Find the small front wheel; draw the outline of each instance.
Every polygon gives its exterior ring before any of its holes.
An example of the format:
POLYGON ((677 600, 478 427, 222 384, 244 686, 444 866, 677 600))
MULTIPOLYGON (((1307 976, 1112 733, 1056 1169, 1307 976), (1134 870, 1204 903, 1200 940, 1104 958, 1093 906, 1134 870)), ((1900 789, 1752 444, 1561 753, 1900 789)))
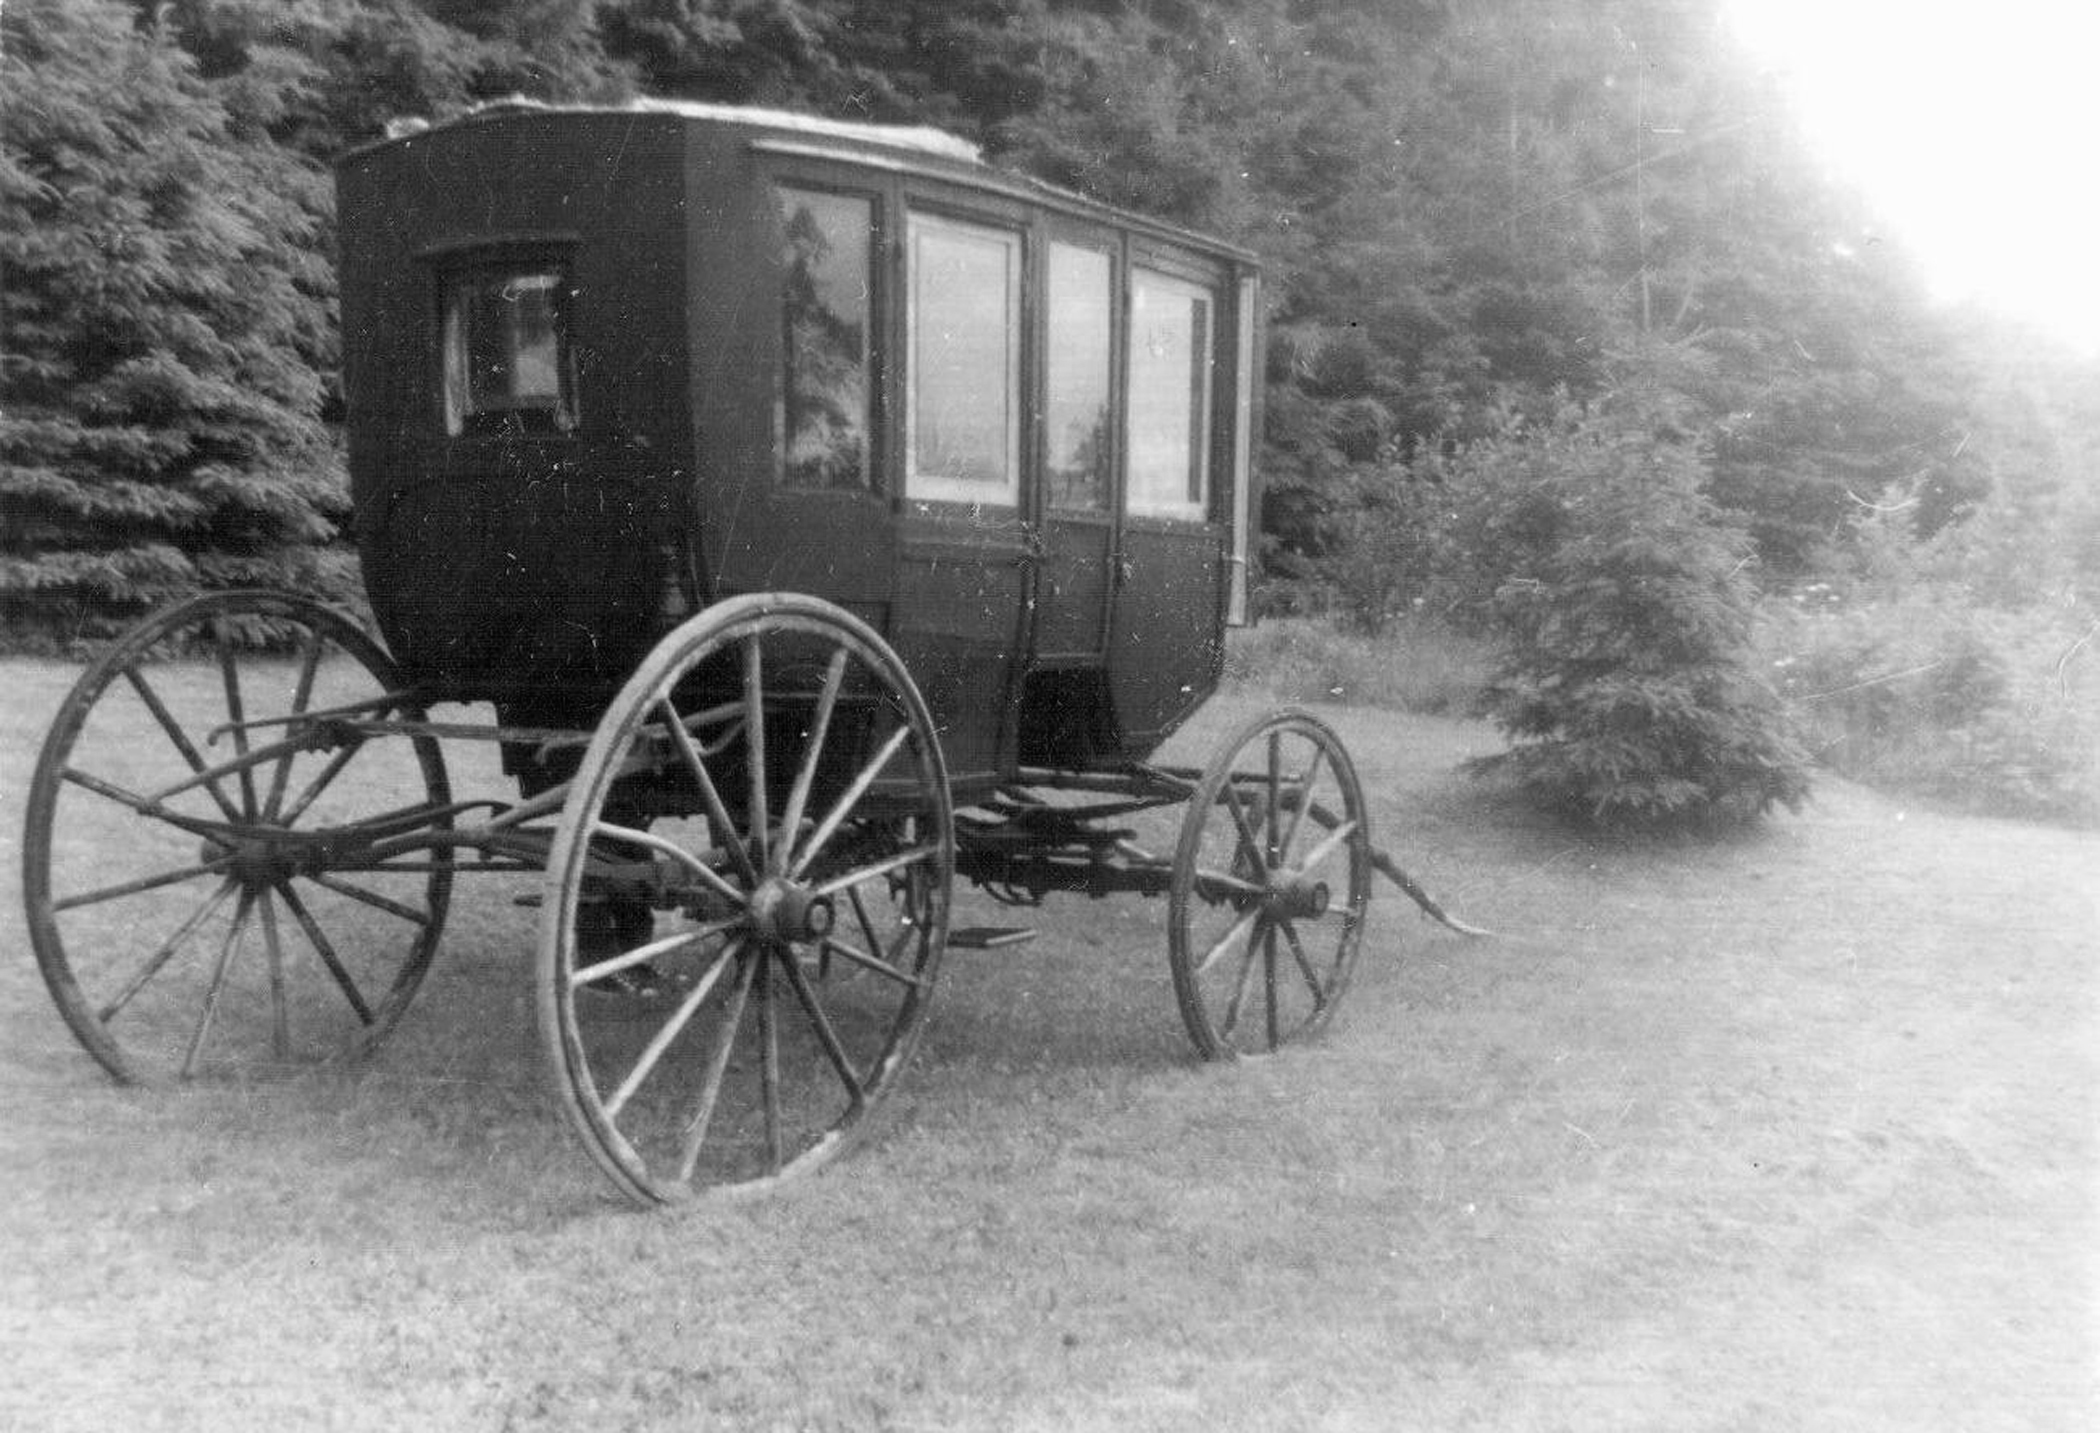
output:
POLYGON ((1185 815, 1169 885, 1169 959, 1180 1010, 1192 1041, 1207 1059, 1268 1052, 1321 1027, 1331 1017, 1349 982, 1360 946, 1372 867, 1368 815, 1357 774, 1337 734, 1304 710, 1285 709, 1252 721, 1224 743, 1199 780, 1185 815))
POLYGON ((622 1192, 643 1205, 677 1201, 702 1190, 761 1187, 813 1169, 837 1155, 897 1081, 923 1025, 945 943, 954 860, 953 816, 944 763, 930 714, 902 662, 873 629, 832 604, 801 595, 761 594, 722 601, 661 641, 608 708, 575 774, 551 852, 537 968, 541 1028, 560 1105, 595 1161, 622 1192))

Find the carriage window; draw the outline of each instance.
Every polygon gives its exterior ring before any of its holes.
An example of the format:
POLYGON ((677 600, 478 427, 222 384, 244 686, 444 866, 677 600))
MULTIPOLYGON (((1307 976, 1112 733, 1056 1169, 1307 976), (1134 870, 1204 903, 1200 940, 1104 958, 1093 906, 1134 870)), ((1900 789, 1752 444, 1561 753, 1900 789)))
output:
POLYGON ((569 323, 572 284, 561 266, 538 265, 461 270, 446 276, 443 299, 443 398, 447 434, 567 434, 578 425, 569 323))
POLYGON ((1008 232, 915 214, 910 220, 909 387, 906 415, 908 464, 907 492, 913 497, 1013 506, 1018 494, 1019 275, 1020 237, 1008 232))
POLYGON ((1110 376, 1112 336, 1110 256, 1102 251, 1052 243, 1049 252, 1047 327, 1048 341, 1046 399, 1047 459, 1045 475, 1049 505, 1062 510, 1100 511, 1107 507, 1110 453, 1110 376))
POLYGON ((1133 512, 1201 519, 1206 515, 1213 368, 1211 295, 1198 285, 1139 268, 1132 273, 1128 387, 1129 506, 1133 512))
POLYGON ((784 365, 778 408, 784 481, 791 486, 857 490, 871 486, 870 403, 870 326, 873 205, 867 198, 782 188, 777 193, 782 219, 784 365))

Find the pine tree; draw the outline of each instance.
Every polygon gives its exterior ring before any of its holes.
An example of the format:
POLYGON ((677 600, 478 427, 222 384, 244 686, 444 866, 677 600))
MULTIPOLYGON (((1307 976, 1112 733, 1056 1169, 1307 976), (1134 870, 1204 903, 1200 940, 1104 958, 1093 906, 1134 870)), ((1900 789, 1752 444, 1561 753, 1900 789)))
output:
POLYGON ((16 0, 0 17, 0 314, 6 353, 0 372, 0 622, 13 645, 59 645, 112 632, 157 603, 200 590, 257 584, 339 593, 349 588, 354 561, 336 539, 348 506, 340 459, 319 416, 324 388, 314 360, 330 346, 325 176, 260 135, 238 133, 223 102, 170 39, 117 0, 16 0))
POLYGON ((1654 413, 1569 410, 1547 431, 1482 441, 1466 458, 1483 482, 1481 531, 1493 535, 1499 550, 1486 564, 1502 571, 1493 607, 1506 649, 1481 704, 1514 743, 1512 750, 1471 763, 1475 771, 1506 773, 1543 804, 1597 825, 1654 826, 1752 822, 1778 804, 1797 809, 1808 793, 1808 760, 1787 714, 1759 669, 1752 641, 1755 606, 1748 541, 1703 495, 1709 461, 1702 445, 1658 431, 1654 413))

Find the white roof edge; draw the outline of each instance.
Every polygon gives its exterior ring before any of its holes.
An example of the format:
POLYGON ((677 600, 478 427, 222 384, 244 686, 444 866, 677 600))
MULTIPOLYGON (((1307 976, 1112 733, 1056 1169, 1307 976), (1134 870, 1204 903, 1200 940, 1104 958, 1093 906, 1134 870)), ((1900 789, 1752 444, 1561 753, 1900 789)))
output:
POLYGON ((785 110, 673 99, 639 98, 630 102, 630 108, 652 112, 666 112, 700 119, 757 124, 784 130, 904 149, 973 164, 985 162, 981 148, 974 143, 934 127, 867 123, 837 120, 785 110))
POLYGON ((983 152, 977 144, 934 127, 867 123, 837 120, 787 110, 678 99, 638 97, 618 105, 550 104, 521 97, 511 97, 477 104, 459 117, 463 119, 516 111, 587 112, 626 111, 670 114, 704 120, 750 124, 784 131, 909 151, 970 164, 984 164, 983 152))

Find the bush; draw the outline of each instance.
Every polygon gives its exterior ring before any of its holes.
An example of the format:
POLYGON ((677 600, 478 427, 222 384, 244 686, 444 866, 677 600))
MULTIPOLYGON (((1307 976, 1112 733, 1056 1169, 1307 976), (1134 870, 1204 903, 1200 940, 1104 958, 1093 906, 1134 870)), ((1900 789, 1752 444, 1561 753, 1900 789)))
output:
POLYGON ((240 127, 222 94, 163 33, 139 29, 136 8, 106 0, 23 0, 0 15, 0 312, 9 351, 0 372, 0 628, 15 647, 56 647, 113 633, 159 602, 213 588, 270 584, 337 596, 354 587, 354 562, 338 531, 349 511, 340 458, 321 419, 323 386, 315 371, 329 328, 325 176, 240 127))
POLYGON ((1496 542, 1511 566, 1492 599, 1495 623, 1508 645, 1481 706, 1517 745, 1473 764, 1477 773, 1504 772, 1544 803, 1600 825, 1726 824, 1757 819, 1777 804, 1796 809, 1808 793, 1808 760, 1775 693, 1760 674, 1753 642, 1755 606, 1746 536, 1723 524, 1701 490, 1707 471, 1702 450, 1612 415, 1572 412, 1537 434, 1504 433, 1467 454, 1464 467, 1489 478, 1470 498, 1473 531, 1496 542))
POLYGON ((1992 813, 2079 820, 2100 819, 2100 639, 2090 612, 2062 606, 1999 610, 1975 606, 1959 588, 1938 585, 1872 598, 1846 597, 1819 585, 1776 604, 1763 638, 1769 659, 1819 761, 1850 777, 1992 813))
POLYGON ((1458 715, 1474 708, 1493 668, 1489 644, 1425 619, 1392 621, 1375 639, 1322 618, 1267 619, 1257 627, 1232 633, 1227 645, 1225 678, 1236 685, 1260 689, 1281 703, 1328 702, 1377 707, 1434 715, 1458 715))

